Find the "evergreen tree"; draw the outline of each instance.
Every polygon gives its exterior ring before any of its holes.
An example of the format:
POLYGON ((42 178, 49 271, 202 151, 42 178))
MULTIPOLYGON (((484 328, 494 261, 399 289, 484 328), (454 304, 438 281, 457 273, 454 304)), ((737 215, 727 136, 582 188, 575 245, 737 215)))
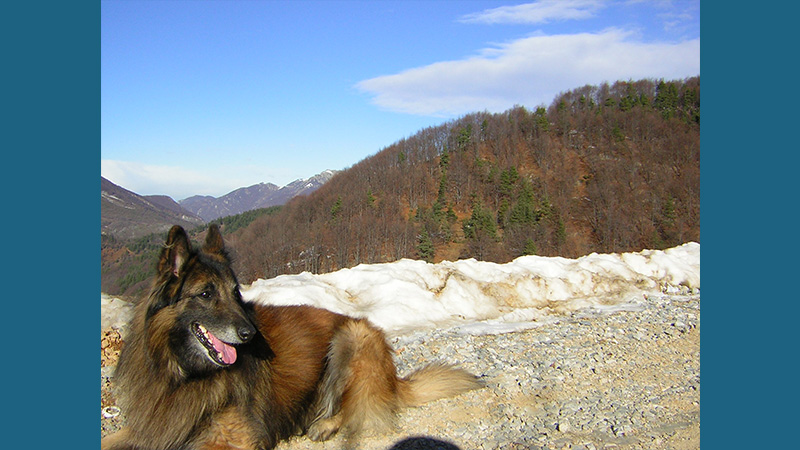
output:
POLYGON ((537 252, 536 244, 532 238, 527 238, 529 239, 526 239, 522 254, 525 255, 535 255, 537 252))
POLYGON ((497 219, 498 226, 501 228, 505 228, 506 225, 510 219, 508 218, 510 207, 508 198, 504 198, 500 201, 500 205, 498 206, 497 219))
POLYGON ((698 90, 694 88, 685 90, 681 103, 684 116, 687 121, 699 123, 700 118, 700 114, 699 110, 700 106, 700 98, 698 90))
POLYGON ((340 194, 335 202, 330 211, 331 215, 331 219, 336 219, 342 208, 342 198, 340 194))
POLYGON ((645 93, 641 93, 639 96, 638 101, 638 105, 641 107, 646 108, 650 106, 651 102, 647 95, 645 93))
POLYGON ((472 125, 468 124, 467 126, 461 129, 458 135, 457 141, 457 145, 459 150, 464 150, 471 141, 472 129, 472 125))
POLYGON ((472 214, 470 218, 465 220, 462 225, 462 228, 467 239, 475 239, 479 233, 484 233, 496 239, 497 233, 496 221, 491 212, 483 207, 483 206, 480 202, 476 202, 473 206, 472 214))
POLYGON ((440 156, 440 166, 444 172, 446 170, 448 165, 449 165, 449 157, 450 159, 449 151, 445 148, 442 152, 440 156))
POLYGON ((619 104, 620 110, 624 111, 628 111, 639 104, 640 100, 639 96, 637 95, 637 91, 633 83, 629 82, 626 85, 626 89, 625 96, 621 98, 619 104))
POLYGON ((501 194, 506 196, 510 196, 512 192, 519 177, 517 170, 513 165, 511 167, 503 171, 500 176, 500 181, 499 190, 501 194))
POLYGON ((418 238, 417 252, 419 258, 427 262, 433 262, 435 254, 435 249, 432 241, 428 232, 424 228, 418 238))
POLYGON ((662 80, 658 84, 654 101, 654 107, 661 112, 663 117, 666 119, 673 117, 679 102, 678 89, 674 82, 666 83, 662 80))
POLYGON ((543 131, 549 131, 549 120, 547 116, 547 110, 543 107, 538 107, 534 113, 535 121, 537 128, 543 131))
POLYGON ((559 217, 557 220, 555 234, 555 240, 558 247, 563 246, 566 242, 566 228, 563 220, 559 217))
POLYGON ((534 195, 532 186, 528 183, 524 183, 516 203, 510 212, 509 223, 513 225, 518 225, 525 224, 529 225, 534 224, 539 220, 540 214, 536 209, 534 195))

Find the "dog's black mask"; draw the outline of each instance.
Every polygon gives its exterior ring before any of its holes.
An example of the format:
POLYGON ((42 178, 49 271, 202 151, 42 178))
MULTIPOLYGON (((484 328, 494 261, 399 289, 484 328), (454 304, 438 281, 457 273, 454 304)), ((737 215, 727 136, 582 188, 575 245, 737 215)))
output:
POLYGON ((209 229, 205 244, 201 249, 193 249, 182 227, 176 226, 171 229, 158 263, 157 281, 151 294, 147 314, 147 321, 154 326, 163 322, 169 322, 168 340, 170 350, 187 376, 199 375, 235 364, 238 358, 237 346, 250 342, 258 334, 251 308, 245 307, 240 294, 239 285, 231 268, 218 227, 213 224, 209 229))

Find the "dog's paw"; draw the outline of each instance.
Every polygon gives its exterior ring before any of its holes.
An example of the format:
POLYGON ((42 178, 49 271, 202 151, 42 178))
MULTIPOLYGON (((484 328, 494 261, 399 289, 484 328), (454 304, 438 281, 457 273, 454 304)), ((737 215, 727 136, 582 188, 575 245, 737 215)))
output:
POLYGON ((329 439, 337 433, 341 425, 341 418, 339 414, 333 417, 321 419, 315 422, 308 428, 307 435, 312 441, 324 441, 329 439))

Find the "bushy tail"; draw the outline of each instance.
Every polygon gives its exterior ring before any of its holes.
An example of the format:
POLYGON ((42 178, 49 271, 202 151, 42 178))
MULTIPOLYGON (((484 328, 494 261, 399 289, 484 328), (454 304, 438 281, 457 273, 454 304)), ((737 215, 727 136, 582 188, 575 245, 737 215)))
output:
POLYGON ((427 402, 444 397, 453 396, 482 386, 476 377, 462 369, 439 363, 429 365, 404 378, 397 378, 392 351, 381 331, 364 319, 350 319, 336 331, 329 348, 327 366, 321 384, 321 395, 317 402, 317 417, 309 427, 308 434, 313 440, 324 440, 342 427, 351 437, 358 435, 363 428, 381 429, 392 429, 398 408, 422 405, 427 402))
POLYGON ((437 399, 454 396, 483 386, 479 379, 465 370, 454 366, 442 363, 434 363, 420 369, 405 377, 398 380, 398 400, 401 407, 411 407, 418 406, 437 399))

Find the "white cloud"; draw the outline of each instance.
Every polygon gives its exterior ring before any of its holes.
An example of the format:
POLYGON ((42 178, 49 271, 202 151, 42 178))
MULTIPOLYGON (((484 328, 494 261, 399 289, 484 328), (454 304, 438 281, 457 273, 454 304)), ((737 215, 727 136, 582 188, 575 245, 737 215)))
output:
POLYGON ((184 167, 153 165, 136 162, 112 160, 101 160, 101 176, 126 189, 141 195, 167 195, 177 201, 195 195, 208 195, 219 197, 239 188, 273 180, 287 178, 288 174, 283 169, 266 170, 253 166, 225 166, 211 165, 206 170, 195 170, 184 167))
POLYGON ((688 6, 686 9, 666 12, 656 15, 661 20, 665 31, 673 33, 682 31, 690 26, 695 20, 696 14, 699 12, 688 6))
POLYGON ((101 160, 101 175, 107 179, 120 186, 141 195, 152 195, 161 194, 170 196, 177 200, 193 195, 212 195, 219 187, 218 180, 213 180, 211 176, 187 169, 183 167, 150 165, 137 162, 110 160, 101 160))
POLYGON ((633 34, 617 29, 609 29, 599 33, 586 33, 567 35, 531 36, 496 47, 482 50, 478 55, 467 59, 441 62, 359 82, 355 87, 373 96, 373 103, 382 108, 393 111, 420 115, 455 116, 476 111, 500 112, 517 104, 529 106, 548 105, 558 93, 590 84, 630 79, 655 78, 676 79, 700 74, 700 44, 698 39, 675 43, 646 43, 632 40, 633 34))
POLYGON ((595 0, 544 0, 537 2, 511 6, 505 6, 486 10, 461 17, 460 21, 466 23, 478 23, 497 24, 501 23, 528 24, 541 24, 556 20, 573 20, 586 19, 592 17, 595 11, 603 6, 603 2, 595 0))

